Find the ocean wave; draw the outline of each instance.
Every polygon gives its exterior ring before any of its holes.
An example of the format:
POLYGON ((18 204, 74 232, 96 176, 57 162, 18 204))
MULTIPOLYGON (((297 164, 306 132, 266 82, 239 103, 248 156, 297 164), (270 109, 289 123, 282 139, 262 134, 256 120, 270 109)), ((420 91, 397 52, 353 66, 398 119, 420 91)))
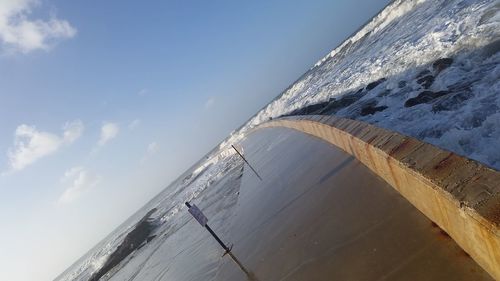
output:
MULTIPOLYGON (((220 146, 221 150, 242 140, 247 132, 261 123, 311 105, 320 103, 352 92, 382 78, 393 77, 384 85, 389 89, 394 88, 400 80, 411 81, 422 68, 443 57, 455 57, 457 62, 470 68, 466 73, 457 68, 449 69, 433 87, 439 87, 439 83, 443 83, 442 78, 448 78, 448 82, 459 80, 482 67, 474 61, 478 59, 476 50, 482 50, 493 44, 500 36, 499 5, 496 1, 395 1, 355 34, 318 62, 310 71, 257 114, 239 130, 232 133, 220 146)), ((420 138, 444 148, 478 160, 500 170, 500 163, 488 155, 483 134, 470 134, 463 132, 448 135, 444 139, 435 140, 421 135, 427 130, 431 130, 431 126, 438 126, 436 122, 443 125, 454 121, 444 113, 434 117, 428 113, 426 118, 433 119, 432 123, 422 122, 422 112, 398 107, 386 111, 387 121, 381 120, 379 116, 362 118, 367 122, 376 123, 381 126, 420 138), (390 112, 408 116, 400 118, 415 119, 412 127, 406 122, 404 127, 390 121, 395 119, 390 112), (454 138, 459 136, 462 143, 468 143, 468 149, 457 148, 454 138)), ((486 91, 495 95, 499 94, 497 69, 492 71, 491 78, 475 82, 473 91, 480 93, 486 91)), ((481 99, 468 99, 466 108, 480 108, 481 99)), ((460 111, 463 116, 481 113, 474 111, 470 112, 460 111)), ((489 145, 499 145, 495 140, 490 140, 489 145)), ((495 99, 494 104, 500 106, 500 102, 495 99)), ((405 95, 417 95, 417 91, 405 95)), ((495 131, 489 135, 497 135, 495 131)), ((498 63, 492 58, 494 64, 498 63)))

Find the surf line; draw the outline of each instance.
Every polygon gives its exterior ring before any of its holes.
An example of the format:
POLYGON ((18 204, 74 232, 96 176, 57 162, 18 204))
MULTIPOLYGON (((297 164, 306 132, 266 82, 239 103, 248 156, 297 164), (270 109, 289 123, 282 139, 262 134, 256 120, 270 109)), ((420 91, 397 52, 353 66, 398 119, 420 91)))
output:
POLYGON ((243 265, 231 251, 233 246, 229 247, 227 246, 210 227, 208 224, 208 219, 196 205, 194 204, 191 205, 189 202, 185 202, 185 204, 188 208, 188 212, 197 220, 200 225, 208 230, 208 231, 215 239, 225 251, 224 255, 228 254, 231 258, 238 266, 247 276, 249 280, 258 281, 255 275, 251 272, 246 269, 243 265))
POLYGON ((263 181, 263 180, 259 174, 257 172, 250 164, 245 158, 236 148, 234 145, 231 145, 232 147, 236 152, 244 161, 251 169, 260 180, 263 181))

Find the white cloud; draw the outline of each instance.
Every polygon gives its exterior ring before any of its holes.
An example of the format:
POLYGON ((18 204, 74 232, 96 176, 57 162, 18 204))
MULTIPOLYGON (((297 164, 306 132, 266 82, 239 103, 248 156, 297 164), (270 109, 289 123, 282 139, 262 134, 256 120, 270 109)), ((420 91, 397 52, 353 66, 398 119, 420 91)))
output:
POLYGON ((157 152, 159 148, 158 144, 155 142, 153 142, 149 144, 147 148, 147 153, 149 154, 153 154, 157 152))
POLYGON ((101 134, 98 143, 101 146, 105 145, 106 143, 116 137, 119 131, 119 126, 115 123, 107 122, 102 125, 101 130, 101 134))
POLYGON ((134 130, 135 129, 140 125, 141 121, 140 119, 136 119, 134 120, 130 123, 128 127, 130 130, 134 130))
POLYGON ((157 142, 153 141, 154 142, 149 143, 146 150, 146 154, 143 156, 140 162, 141 166, 142 165, 154 154, 157 153, 159 149, 159 144, 158 146, 157 142))
POLYGON ((72 143, 82 135, 84 127, 83 124, 79 119, 75 121, 66 123, 63 127, 63 134, 60 136, 48 132, 38 131, 35 126, 31 126, 24 124, 17 127, 14 136, 14 146, 9 149, 7 153, 11 171, 18 171, 33 163, 39 159, 55 152, 64 144, 68 144, 72 143))
POLYGON ((74 121, 66 123, 63 128, 64 130, 63 137, 64 141, 69 143, 73 142, 77 139, 82 135, 84 129, 83 122, 79 120, 74 121))
POLYGON ((47 50, 58 41, 62 39, 66 39, 74 37, 77 31, 70 23, 65 20, 61 20, 54 17, 47 20, 37 19, 32 19, 33 9, 40 4, 40 0, 0 0, 0 40, 4 46, 11 50, 27 53, 38 49, 47 50))
POLYGON ((139 96, 146 96, 148 94, 148 90, 146 89, 141 89, 138 93, 139 96))
POLYGON ((204 106, 205 109, 209 109, 210 108, 214 105, 215 101, 215 98, 214 97, 210 97, 205 103, 204 106))
POLYGON ((60 180, 62 184, 66 184, 68 186, 59 198, 58 202, 61 204, 67 204, 72 202, 78 198, 83 193, 89 189, 93 187, 99 182, 100 178, 96 175, 89 172, 83 167, 79 166, 70 169, 66 171, 64 175, 60 180))

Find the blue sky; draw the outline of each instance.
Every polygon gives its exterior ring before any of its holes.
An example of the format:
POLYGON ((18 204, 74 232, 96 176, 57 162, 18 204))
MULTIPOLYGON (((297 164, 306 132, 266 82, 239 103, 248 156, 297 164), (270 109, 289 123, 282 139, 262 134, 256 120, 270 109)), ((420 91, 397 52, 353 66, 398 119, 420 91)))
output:
POLYGON ((61 272, 231 132, 276 96, 310 67, 387 4, 388 0, 246 1, 124 1, 1 0, 0 5, 0 224, 0 280, 51 280, 61 272))

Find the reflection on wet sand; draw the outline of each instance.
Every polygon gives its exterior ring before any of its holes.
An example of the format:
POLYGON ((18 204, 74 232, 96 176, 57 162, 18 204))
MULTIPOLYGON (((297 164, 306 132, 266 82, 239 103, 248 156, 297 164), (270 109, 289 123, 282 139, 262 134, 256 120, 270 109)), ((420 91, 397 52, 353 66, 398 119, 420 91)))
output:
POLYGON ((227 253, 240 269, 247 277, 247 280, 250 281, 259 281, 254 273, 245 268, 244 266, 237 258, 232 252, 229 252, 227 253))
POLYGON ((180 280, 187 281, 211 281, 342 280, 370 281, 375 280, 492 280, 454 241, 390 187, 353 158, 334 147, 304 134, 287 129, 262 129, 251 134, 243 144, 245 156, 262 177, 262 182, 247 166, 241 171, 242 164, 231 168, 223 178, 202 192, 193 201, 209 219, 210 225, 222 241, 233 244, 230 254, 222 257, 221 245, 185 210, 176 222, 177 226, 171 231, 167 228, 151 241, 135 251, 126 259, 104 277, 111 281, 131 280, 152 281, 180 280))
POLYGON ((304 134, 287 129, 263 129, 251 134, 243 144, 246 158, 261 174, 263 182, 256 178, 246 167, 242 180, 239 199, 225 239, 235 244, 231 252, 237 266, 227 259, 222 260, 214 280, 253 280, 257 276, 262 280, 442 280, 492 280, 490 276, 471 259, 450 237, 446 235, 396 191, 356 160, 334 147, 304 134), (285 135, 286 140, 269 150, 264 149, 272 144, 273 140, 282 138, 285 135))

